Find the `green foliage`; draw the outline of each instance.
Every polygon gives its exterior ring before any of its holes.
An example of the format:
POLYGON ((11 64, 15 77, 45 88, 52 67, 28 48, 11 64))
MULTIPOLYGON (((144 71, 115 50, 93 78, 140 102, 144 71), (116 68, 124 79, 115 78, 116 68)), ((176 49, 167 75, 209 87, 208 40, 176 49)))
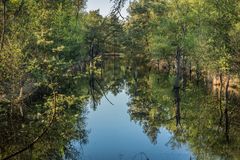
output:
POLYGON ((165 1, 160 0, 156 1, 150 0, 142 0, 138 1, 133 1, 129 8, 130 17, 126 23, 129 40, 127 42, 128 46, 136 52, 150 52, 154 58, 159 58, 171 61, 175 58, 176 47, 180 47, 183 60, 195 66, 199 66, 202 69, 209 70, 213 72, 231 73, 235 73, 239 70, 237 66, 239 55, 239 47, 237 46, 239 34, 238 32, 239 16, 239 0, 212 2, 203 0, 199 1, 191 0, 165 1))
MULTIPOLYGON (((0 118, 3 119, 1 136, 9 138, 15 144, 11 145, 4 141, 9 153, 19 149, 34 139, 41 130, 38 126, 47 126, 53 110, 54 100, 51 93, 58 91, 57 104, 57 121, 49 133, 49 137, 37 144, 33 159, 38 159, 38 156, 44 159, 61 159, 68 149, 71 150, 70 138, 86 142, 87 134, 85 130, 83 105, 89 101, 93 103, 94 109, 108 90, 116 96, 127 85, 131 100, 128 104, 131 119, 142 124, 144 131, 155 144, 159 128, 163 126, 174 133, 171 143, 175 147, 177 143, 186 143, 186 139, 199 159, 208 159, 202 153, 209 153, 210 159, 219 153, 228 155, 232 158, 239 149, 238 127, 234 124, 231 128, 229 134, 233 141, 230 147, 225 143, 224 131, 225 123, 219 124, 218 113, 223 114, 213 96, 207 96, 204 90, 191 88, 193 84, 188 84, 184 93, 180 90, 183 120, 182 133, 173 120, 175 113, 173 95, 171 91, 174 81, 174 75, 156 75, 151 73, 148 65, 149 57, 165 59, 169 64, 175 63, 176 52, 180 50, 180 70, 186 69, 188 65, 197 70, 208 71, 226 74, 239 74, 240 52, 240 4, 239 0, 220 0, 216 1, 202 0, 134 0, 129 7, 129 17, 125 20, 120 20, 116 13, 124 6, 125 0, 111 0, 115 3, 113 12, 107 17, 100 16, 99 10, 84 12, 85 0, 59 0, 55 1, 27 0, 2 0, 0 7, 0 26, 1 40, 0 59, 0 118), (34 93, 43 88, 47 93, 37 93, 37 100, 42 102, 35 102, 31 111, 25 112, 27 107, 23 109, 27 119, 21 123, 19 112, 23 107, 26 100, 35 96, 34 93), (101 53, 122 53, 126 53, 126 59, 123 66, 119 64, 120 60, 114 58, 110 59, 111 63, 103 60, 101 53), (12 109, 15 121, 9 120, 7 115, 12 115, 12 109), (109 67, 107 71, 103 72, 104 65, 109 67), (55 156, 48 154, 55 152, 55 156), (2 2, 6 2, 4 7, 2 2)), ((237 107, 229 108, 229 117, 233 122, 238 120, 237 107)), ((227 102, 220 99, 221 104, 227 102)), ((23 154, 31 154, 27 152, 23 154)))

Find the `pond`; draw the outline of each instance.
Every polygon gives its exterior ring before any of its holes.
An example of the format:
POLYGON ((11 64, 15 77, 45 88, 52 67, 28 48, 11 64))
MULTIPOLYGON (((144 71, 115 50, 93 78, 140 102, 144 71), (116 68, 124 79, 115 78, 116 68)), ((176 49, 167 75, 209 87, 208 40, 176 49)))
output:
POLYGON ((239 117, 240 111, 240 100, 238 94, 232 94, 227 102, 223 90, 218 87, 213 87, 203 82, 197 83, 193 80, 189 80, 186 89, 180 91, 179 106, 179 111, 176 105, 176 99, 173 92, 173 86, 175 77, 173 73, 163 73, 156 71, 150 70, 143 59, 139 60, 133 59, 129 60, 117 58, 110 58, 98 63, 94 69, 89 71, 87 76, 83 76, 72 81, 65 81, 66 85, 62 87, 61 92, 57 97, 57 105, 56 114, 53 123, 48 126, 53 110, 49 107, 53 99, 51 96, 42 98, 43 100, 36 101, 29 106, 24 106, 24 116, 12 114, 7 110, 1 109, 0 116, 0 127, 1 131, 0 136, 0 159, 6 159, 6 157, 14 159, 71 159, 94 160, 165 160, 216 159, 231 159, 235 160, 240 159, 240 121, 239 117), (9 156, 24 148, 26 149, 12 157, 9 156), (39 136, 44 130, 46 126, 48 127, 46 133, 40 137, 39 136), (37 139, 35 137, 39 137, 35 144, 30 144, 37 139))
POLYGON ((107 159, 111 160, 128 159, 181 159, 183 160, 188 159, 192 156, 186 144, 184 144, 180 147, 171 147, 170 141, 173 134, 164 127, 159 128, 156 139, 154 143, 151 142, 151 137, 146 136, 144 132, 143 126, 140 122, 132 120, 128 112, 128 107, 127 103, 131 100, 126 92, 128 91, 125 89, 115 96, 111 92, 106 96, 111 100, 114 105, 111 105, 104 97, 102 100, 96 111, 89 109, 89 113, 87 117, 87 127, 90 131, 89 136, 89 143, 85 146, 83 146, 84 159, 93 160, 100 160, 107 159))

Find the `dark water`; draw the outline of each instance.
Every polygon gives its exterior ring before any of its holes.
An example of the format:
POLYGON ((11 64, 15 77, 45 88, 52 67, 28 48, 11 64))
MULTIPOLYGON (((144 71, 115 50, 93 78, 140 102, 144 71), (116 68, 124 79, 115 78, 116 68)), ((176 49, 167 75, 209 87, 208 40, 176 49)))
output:
POLYGON ((230 93, 230 98, 226 101, 224 90, 217 87, 213 87, 203 81, 197 85, 194 80, 188 81, 186 90, 180 90, 180 115, 177 119, 176 104, 173 90, 173 86, 175 77, 173 73, 167 74, 150 71, 143 60, 132 60, 110 59, 99 63, 95 69, 89 71, 87 75, 76 78, 73 80, 65 81, 57 97, 57 108, 55 117, 53 123, 47 128, 47 132, 35 143, 29 146, 44 130, 51 120, 53 113, 52 105, 53 97, 49 96, 31 104, 30 106, 22 104, 24 109, 24 117, 11 110, 1 107, 0 114, 0 160, 24 148, 27 149, 12 158, 13 159, 68 159, 101 160, 184 160, 197 159, 204 160, 221 159, 226 160, 230 159, 236 160, 240 159, 240 100, 237 94, 230 93))

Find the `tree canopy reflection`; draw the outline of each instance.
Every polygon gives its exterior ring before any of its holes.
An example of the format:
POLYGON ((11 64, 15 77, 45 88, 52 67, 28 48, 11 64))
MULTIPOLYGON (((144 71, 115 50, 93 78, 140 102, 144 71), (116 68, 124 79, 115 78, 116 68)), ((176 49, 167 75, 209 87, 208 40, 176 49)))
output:
MULTIPOLYGON (((127 93, 130 97, 128 104, 128 112, 132 121, 138 125, 142 126, 143 132, 148 136, 151 143, 156 144, 158 136, 161 136, 160 129, 165 128, 172 133, 172 137, 166 145, 176 148, 187 143, 197 159, 239 159, 240 144, 240 139, 238 135, 240 134, 239 120, 238 116, 240 112, 239 105, 239 98, 231 94, 226 107, 226 99, 223 94, 206 85, 196 86, 194 82, 189 82, 185 90, 179 90, 181 99, 180 104, 180 125, 176 117, 176 106, 173 88, 174 78, 173 74, 161 73, 157 71, 150 71, 149 66, 139 65, 137 63, 145 63, 134 59, 129 60, 113 57, 112 59, 100 60, 96 64, 89 65, 88 74, 72 81, 66 81, 57 98, 57 115, 52 126, 42 139, 25 151, 13 158, 18 159, 26 158, 33 159, 49 159, 50 157, 54 159, 81 159, 82 153, 74 147, 74 140, 83 145, 88 142, 88 133, 85 122, 87 104, 92 103, 91 107, 96 110, 102 98, 108 98, 106 93, 110 92, 116 95, 127 88, 127 93)), ((26 106, 24 117, 18 114, 9 114, 15 111, 0 109, 2 113, 8 113, 6 118, 3 114, 0 115, 1 120, 0 127, 0 138, 1 158, 5 157, 27 145, 38 135, 47 124, 51 116, 51 108, 53 96, 44 97, 43 101, 36 102, 30 106, 26 106), (39 108, 32 111, 31 107, 39 108)), ((110 104, 112 99, 108 99, 110 104)))

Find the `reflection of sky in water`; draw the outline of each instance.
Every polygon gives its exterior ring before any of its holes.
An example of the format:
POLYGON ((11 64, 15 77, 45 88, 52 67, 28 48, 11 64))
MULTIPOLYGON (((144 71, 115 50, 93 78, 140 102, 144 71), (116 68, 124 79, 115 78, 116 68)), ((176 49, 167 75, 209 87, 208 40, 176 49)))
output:
POLYGON ((162 128, 160 130, 157 141, 158 142, 155 146, 150 142, 149 138, 144 134, 141 126, 130 120, 130 116, 127 112, 127 103, 129 100, 129 96, 125 92, 121 92, 115 98, 111 93, 106 96, 112 101, 114 105, 111 105, 104 97, 102 100, 96 111, 90 110, 87 121, 87 129, 90 130, 89 139, 89 143, 85 146, 83 146, 84 160, 117 160, 136 159, 136 160, 147 157, 151 160, 176 160, 183 160, 190 159, 191 153, 188 151, 187 146, 182 146, 182 148, 173 150, 170 145, 166 145, 171 137, 171 133, 169 133, 166 129, 162 128))

